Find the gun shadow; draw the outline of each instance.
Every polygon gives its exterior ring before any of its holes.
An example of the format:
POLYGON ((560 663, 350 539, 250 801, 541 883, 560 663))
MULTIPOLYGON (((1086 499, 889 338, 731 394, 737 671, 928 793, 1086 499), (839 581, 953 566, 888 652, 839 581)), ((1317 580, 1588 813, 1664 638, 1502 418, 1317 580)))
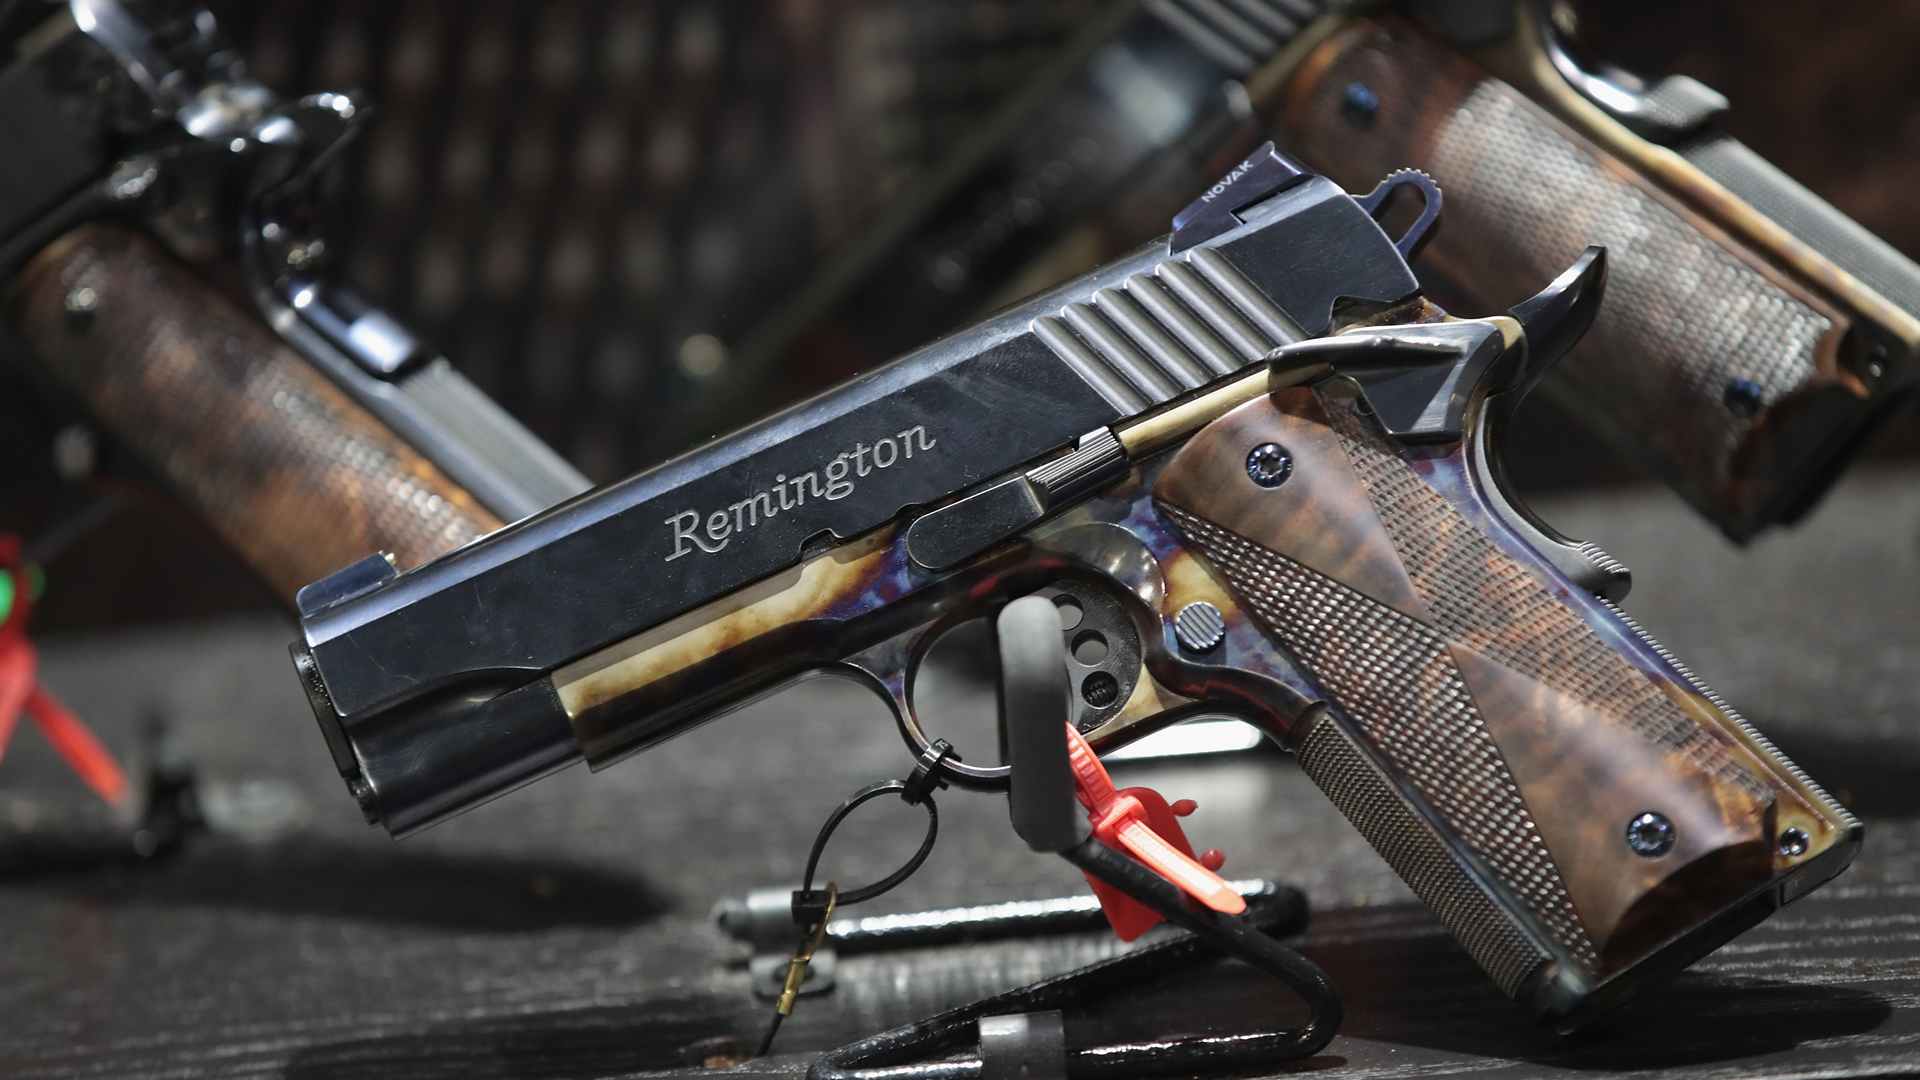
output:
MULTIPOLYGON (((1560 1038, 1538 1027, 1494 987, 1443 929, 1416 904, 1321 914, 1304 951, 1328 969, 1346 1000, 1346 1018, 1337 1053, 1273 1067, 1272 1073, 1314 1073, 1369 1062, 1368 1042, 1425 1048, 1460 1057, 1515 1061, 1573 1070, 1638 1070, 1694 1066, 1788 1051, 1803 1043, 1863 1034, 1881 1027, 1892 1012, 1886 1001, 1865 991, 1683 973, 1578 1037, 1560 1038)), ((765 1016, 764 1006, 741 995, 706 994, 617 1006, 462 1021, 306 1048, 296 1052, 283 1074, 286 1080, 489 1078, 534 1080, 731 1064, 755 1043, 765 1016)), ((1068 1011, 1068 1045, 1286 1027, 1298 1022, 1302 1010, 1286 991, 1253 970, 1232 964, 1202 966, 1068 1011)), ((778 1059, 738 1066, 730 1076, 792 1075, 792 1051, 822 1049, 902 1019, 815 1009, 778 1059)))
POLYGON ((1704 972, 1682 972, 1574 1036, 1557 1036, 1536 1024, 1498 990, 1424 907, 1412 904, 1316 914, 1307 955, 1326 968, 1347 1001, 1343 1036, 1489 1058, 1523 1061, 1573 1070, 1636 1070, 1700 1065, 1787 1051, 1807 1042, 1861 1035, 1879 1028, 1893 1013, 1888 1002, 1875 994, 1851 988, 1726 977, 1704 972))
MULTIPOLYGON (((729 1077, 796 1077, 812 1055, 919 1017, 888 996, 886 985, 846 986, 839 1001, 822 1001, 797 1012, 773 1058, 750 1059, 767 1022, 768 1004, 743 995, 710 994, 614 1006, 438 1024, 425 1029, 309 1047, 295 1053, 281 1075, 284 1080, 541 1080, 726 1065, 729 1077), (845 1001, 849 992, 867 1000, 845 1001)), ((1279 1001, 1284 1019, 1277 1023, 1268 996, 1226 992, 1210 966, 1068 1009, 1067 1044, 1075 1047, 1206 1033, 1263 1030, 1297 1023, 1298 1002, 1279 1001)), ((1262 1068, 1260 1075, 1311 1073, 1340 1068, 1347 1059, 1326 1054, 1262 1068)), ((842 967, 842 977, 856 983, 860 976, 842 967)))
POLYGON ((319 916, 462 931, 524 933, 570 926, 621 928, 651 920, 669 909, 666 899, 638 876, 556 860, 473 857, 357 846, 310 839, 259 845, 200 839, 172 858, 141 864, 111 864, 88 870, 61 870, 8 878, 8 887, 53 890, 110 905, 148 904, 237 909, 292 915, 319 916))
MULTIPOLYGON (((417 1031, 308 1047, 295 1053, 282 1074, 284 1080, 533 1080, 614 1075, 724 1063, 714 1056, 749 1053, 765 1020, 762 1010, 746 1013, 747 1001, 708 995, 656 1000, 630 1006, 605 1006, 532 1015, 452 1022, 417 1031)), ((791 1076, 791 1069, 769 1069, 770 1074, 791 1076)))

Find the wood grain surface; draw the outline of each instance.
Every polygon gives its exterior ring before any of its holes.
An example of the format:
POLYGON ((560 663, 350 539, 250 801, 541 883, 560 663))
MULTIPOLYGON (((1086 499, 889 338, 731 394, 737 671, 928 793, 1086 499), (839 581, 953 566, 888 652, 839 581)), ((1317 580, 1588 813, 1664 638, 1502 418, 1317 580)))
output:
MULTIPOLYGON (((1475 854, 1563 945, 1598 976, 1619 971, 1766 883, 1776 871, 1772 840, 1783 816, 1805 806, 1779 777, 1738 763, 1715 709, 1691 721, 1681 707, 1698 704, 1691 689, 1661 683, 1619 657, 1546 582, 1502 552, 1400 460, 1364 420, 1322 394, 1298 387, 1242 406, 1193 438, 1161 475, 1154 496, 1272 635, 1300 660, 1383 760, 1417 790, 1451 835, 1475 854), (1296 458, 1292 476, 1274 489, 1255 484, 1244 465, 1250 451, 1265 444, 1285 447, 1296 458), (1671 850, 1639 855, 1626 842, 1627 823, 1650 810, 1665 816, 1674 832, 1671 850)), ((1460 909, 1461 897, 1430 865, 1396 865, 1418 893, 1468 936, 1498 937, 1460 909)), ((1482 958, 1490 970, 1519 971, 1497 950, 1482 958)), ((1814 844, 1832 843, 1831 825, 1815 817, 1814 844)))
MULTIPOLYGON (((862 689, 822 680, 775 697, 597 775, 575 768, 398 844, 365 826, 339 781, 284 659, 289 625, 257 620, 47 640, 47 682, 121 749, 158 713, 210 793, 274 783, 295 793, 307 818, 297 831, 243 835, 231 821, 166 865, 0 882, 0 1075, 19 1077, 571 1080, 687 1070, 706 1040, 758 1035, 769 1006, 749 996, 742 951, 711 928, 713 902, 761 886, 796 883, 812 836, 837 801, 870 780, 905 775, 911 763, 882 708, 862 689)), ((1637 572, 1629 609, 1832 788, 1871 814, 1865 852, 1847 873, 1576 1040, 1545 1035, 1509 1003, 1286 757, 1265 754, 1116 767, 1116 779, 1200 802, 1184 826, 1196 844, 1224 849, 1229 876, 1266 874, 1304 887, 1316 910, 1304 946, 1333 976, 1348 1005, 1345 1028, 1323 1056, 1290 1071, 1330 1077, 1476 1076, 1664 1080, 1832 1077, 1920 1073, 1920 732, 1920 607, 1885 601, 1920 589, 1920 472, 1853 476, 1807 526, 1737 553, 1663 490, 1596 495, 1542 506, 1556 527, 1603 544, 1637 572)), ((800 1077, 817 1051, 1104 955, 1112 939, 1096 936, 844 958, 839 990, 801 1001, 771 1060, 722 1075, 800 1077)), ((1016 842, 1001 799, 945 792, 939 848, 918 877, 859 915, 1082 892, 1077 872, 1016 842)), ((1151 987, 1069 1018, 1070 1040, 1285 1023, 1285 993, 1230 965, 1151 987)), ((849 818, 822 867, 843 883, 883 875, 918 843, 925 816, 887 799, 849 818)), ((67 791, 68 778, 45 745, 22 736, 0 763, 0 825, 67 791)), ((939 730, 980 761, 992 757, 991 734, 958 721, 939 730)))
POLYGON ((278 339, 262 321, 163 252, 154 241, 116 225, 86 225, 48 247, 24 270, 6 298, 7 322, 49 375, 79 400, 113 437, 131 448, 289 605, 298 588, 375 552, 386 551, 403 571, 501 526, 500 521, 278 339), (91 309, 69 312, 67 299, 90 289, 91 309))

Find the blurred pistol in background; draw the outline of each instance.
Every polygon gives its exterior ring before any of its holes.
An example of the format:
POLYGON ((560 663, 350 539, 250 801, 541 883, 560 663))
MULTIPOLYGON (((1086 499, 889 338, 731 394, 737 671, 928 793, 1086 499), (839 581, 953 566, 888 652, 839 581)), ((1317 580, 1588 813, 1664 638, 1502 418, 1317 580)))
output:
POLYGON ((249 77, 203 7, 169 0, 29 0, 0 10, 0 274, 10 278, 4 313, 29 377, 80 406, 209 522, 287 603, 306 581, 382 549, 410 567, 586 489, 586 480, 395 321, 322 273, 327 253, 316 206, 321 177, 369 110, 344 93, 284 101, 249 77))
POLYGON ((1555 399, 1680 492, 1736 541, 1804 514, 1886 420, 1913 395, 1920 344, 1920 267, 1714 126, 1726 98, 1685 75, 1650 82, 1580 54, 1571 7, 1532 0, 1405 0, 1396 12, 1325 20, 1310 32, 1316 45, 1291 57, 1275 118, 1303 160, 1356 191, 1386 167, 1425 169, 1448 191, 1448 225, 1427 250, 1422 273, 1439 298, 1467 310, 1501 311, 1591 243, 1610 252, 1609 300, 1590 333, 1543 384, 1555 399))
POLYGON ((1502 486, 1498 438, 1520 395, 1582 335, 1600 305, 1606 256, 1596 248, 1507 317, 1456 321, 1425 300, 1407 263, 1438 217, 1441 192, 1423 175, 1398 172, 1359 199, 1265 146, 1176 216, 1173 234, 756 424, 402 574, 376 556, 301 591, 302 633, 292 655, 336 763, 369 820, 404 836, 583 759, 600 769, 814 671, 858 678, 891 705, 910 750, 961 788, 1004 790, 1006 767, 934 757, 913 703, 917 667, 942 633, 1036 593, 1060 609, 1075 723, 1102 752, 1199 712, 1239 714, 1281 742, 1504 990, 1545 1023, 1571 1030, 1843 870, 1859 846, 1860 825, 1611 604, 1627 587, 1626 570, 1592 546, 1547 535, 1502 486), (1396 241, 1371 216, 1400 188, 1420 194, 1424 212, 1396 241))
POLYGON ((1368 15, 1329 14, 1322 0, 1120 2, 1102 8, 1070 45, 802 285, 731 341, 733 378, 702 384, 652 443, 663 454, 745 421, 769 404, 778 362, 798 352, 804 369, 859 370, 1008 301, 1057 282, 1155 234, 1167 215, 1268 134, 1349 191, 1363 191, 1388 169, 1423 168, 1450 193, 1449 221, 1418 265, 1435 298, 1465 311, 1502 311, 1595 243, 1613 253, 1612 299, 1590 336, 1546 381, 1546 391, 1621 452, 1670 484, 1736 541, 1804 514, 1913 391, 1920 334, 1920 268, 1713 126, 1726 101, 1694 80, 1679 76, 1651 84, 1582 56, 1570 33, 1571 8, 1510 0, 1362 4, 1368 15))

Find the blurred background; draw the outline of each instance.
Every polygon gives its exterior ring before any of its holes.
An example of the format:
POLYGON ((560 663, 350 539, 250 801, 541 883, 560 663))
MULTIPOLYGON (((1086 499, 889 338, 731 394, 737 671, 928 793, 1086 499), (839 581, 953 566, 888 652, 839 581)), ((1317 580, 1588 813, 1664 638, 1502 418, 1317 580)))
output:
MULTIPOLYGON (((285 95, 359 87, 378 105, 374 120, 333 176, 327 198, 335 271, 426 336, 461 370, 597 483, 616 479, 872 365, 973 317, 1159 234, 1216 162, 1153 178, 1064 236, 1036 227, 1022 244, 1022 198, 1059 219, 1063 209, 991 179, 950 192, 941 172, 976 144, 1010 139, 985 127, 1056 59, 1099 6, 1090 0, 600 0, 265 1, 211 4, 261 80, 285 95), (923 240, 877 268, 859 259, 875 225, 933 190, 945 203, 917 209, 923 240), (846 265, 866 270, 822 296, 816 287, 846 265)), ((1591 51, 1644 74, 1690 73, 1731 98, 1728 131, 1910 256, 1920 248, 1920 2, 1877 4, 1870 19, 1837 3, 1589 0, 1578 5, 1580 34, 1591 51)), ((43 629, 156 620, 271 603, 204 532, 156 501, 87 537, 52 568, 63 581, 37 617, 43 629)), ((1524 411, 1516 482, 1536 493, 1646 480, 1537 396, 1524 411)), ((33 536, 50 521, 62 496, 53 440, 64 423, 16 391, 0 445, 10 464, 0 497, 0 528, 33 536)), ((1904 417, 1872 452, 1883 459, 1920 453, 1914 420, 1904 417)), ((1079 174, 1066 187, 1105 181, 1079 174)))
MULTIPOLYGON (((211 4, 258 77, 283 95, 357 87, 378 109, 327 190, 334 271, 407 323, 597 484, 619 479, 1164 232, 1171 214, 1265 135, 1230 93, 1212 106, 1213 148, 1126 171, 1127 153, 1047 143, 1022 104, 1058 72, 1110 5, 1078 0, 219 0, 211 4), (955 183, 988 150, 1009 145, 1019 169, 955 183)), ((743 949, 713 928, 713 902, 796 877, 818 821, 849 790, 909 765, 882 707, 861 689, 810 683, 594 776, 576 768, 397 845, 365 827, 330 762, 285 658, 293 620, 225 544, 85 420, 0 371, 0 531, 35 537, 112 483, 122 509, 51 560, 34 627, 50 684, 136 769, 192 778, 204 829, 171 860, 0 876, 0 1073, 17 1076, 564 1077, 695 1066, 712 1042, 759 1031, 766 1007, 747 992, 743 949)), ((1700 965, 1622 1021, 1636 1051, 1548 1040, 1511 1009, 1346 823, 1277 752, 1128 764, 1120 778, 1201 800, 1190 829, 1229 850, 1228 874, 1267 874, 1305 889, 1318 927, 1306 946, 1349 995, 1345 1062, 1367 1075, 1470 1071, 1496 1058, 1556 1069, 1703 1068, 1774 1052, 1780 1075, 1843 1075, 1870 1050, 1885 1072, 1920 1066, 1920 1019, 1911 1007, 1920 951, 1912 917, 1920 681, 1920 422, 1903 415, 1809 521, 1738 550, 1670 493, 1536 394, 1519 414, 1512 476, 1548 520, 1634 567, 1630 611, 1874 825, 1871 852, 1843 883, 1700 965)), ((1576 6, 1585 48, 1648 76, 1689 73, 1731 98, 1725 129, 1913 258, 1920 242, 1920 1, 1586 0, 1576 6)), ((1092 939, 846 960, 839 996, 800 1007, 785 1048, 808 1052, 1105 955, 1092 939)), ((1061 863, 1013 850, 998 801, 955 796, 943 803, 942 854, 875 912, 1075 894, 1084 884, 1061 863)), ((24 727, 0 760, 0 834, 31 835, 61 808, 94 804, 41 738, 24 727)), ((919 836, 917 811, 888 806, 847 826, 838 873, 865 881, 896 865, 919 836)), ((1191 1010, 1272 1005, 1270 989, 1231 982, 1188 988, 1191 1010)), ((1311 18, 1308 0, 1259 0, 1277 28, 1311 18)), ((988 703, 977 683, 943 690, 976 723, 988 703)))

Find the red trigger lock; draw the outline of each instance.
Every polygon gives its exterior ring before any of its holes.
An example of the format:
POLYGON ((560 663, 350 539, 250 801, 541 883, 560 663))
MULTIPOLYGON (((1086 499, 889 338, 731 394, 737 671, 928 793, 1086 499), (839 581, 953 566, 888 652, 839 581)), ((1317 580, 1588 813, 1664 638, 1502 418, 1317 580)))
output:
POLYGON ((35 598, 32 572, 22 557, 22 544, 18 537, 0 534, 0 594, 0 755, 4 755, 22 713, 29 715, 56 750, 82 780, 104 800, 118 807, 128 798, 128 781, 114 757, 83 723, 38 681, 38 656, 25 631, 35 598))
MULTIPOLYGON (((1157 792, 1145 786, 1116 790, 1104 766, 1078 731, 1068 724, 1069 758, 1075 777, 1076 796, 1088 810, 1094 836, 1102 843, 1133 856, 1209 908, 1231 915, 1246 911, 1246 901, 1214 872, 1224 863, 1224 854, 1214 849, 1196 857, 1177 819, 1193 812, 1196 805, 1191 799, 1170 804, 1157 792)), ((1163 919, 1162 915, 1089 874, 1087 878, 1118 938, 1131 942, 1163 919)))

